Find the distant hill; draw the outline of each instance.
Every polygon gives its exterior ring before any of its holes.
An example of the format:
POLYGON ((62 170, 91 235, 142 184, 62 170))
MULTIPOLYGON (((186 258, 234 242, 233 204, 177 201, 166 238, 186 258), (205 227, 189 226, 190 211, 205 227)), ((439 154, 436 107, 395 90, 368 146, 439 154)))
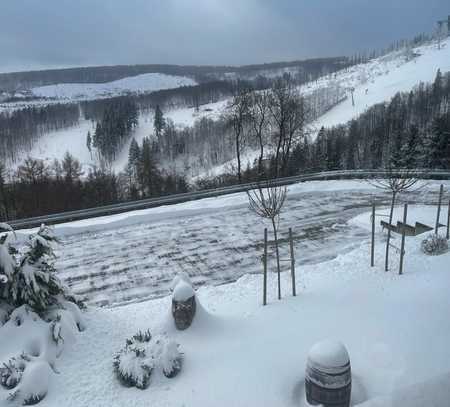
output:
POLYGON ((169 75, 190 77, 200 83, 214 80, 241 77, 256 77, 260 71, 267 73, 283 70, 299 72, 306 76, 320 72, 333 72, 349 64, 348 57, 325 58, 311 59, 300 61, 280 62, 242 66, 219 66, 167 65, 161 64, 102 66, 44 70, 34 71, 4 73, 0 74, 0 92, 24 91, 36 87, 59 84, 76 83, 105 83, 149 73, 159 73, 169 75))

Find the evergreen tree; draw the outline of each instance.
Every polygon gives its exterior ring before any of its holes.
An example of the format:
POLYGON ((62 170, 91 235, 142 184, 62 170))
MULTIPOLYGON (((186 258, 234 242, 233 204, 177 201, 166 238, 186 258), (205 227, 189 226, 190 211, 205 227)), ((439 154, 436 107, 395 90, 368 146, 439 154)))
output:
POLYGON ((61 282, 56 275, 54 263, 55 256, 53 250, 53 245, 57 240, 52 230, 47 227, 42 225, 36 235, 31 235, 26 249, 12 278, 10 288, 11 297, 17 306, 27 304, 35 310, 39 312, 44 311, 51 305, 58 303, 58 295, 65 295, 65 289, 61 282))
POLYGON ((163 113, 159 105, 156 105, 154 116, 154 130, 157 137, 159 139, 165 126, 165 121, 163 113))
POLYGON ((88 131, 86 140, 86 144, 91 157, 92 160, 92 139, 90 131, 88 131))
POLYGON ((144 138, 141 150, 140 160, 138 169, 140 186, 142 191, 145 196, 153 196, 157 195, 160 191, 159 173, 156 164, 152 151, 152 144, 148 138, 144 138))

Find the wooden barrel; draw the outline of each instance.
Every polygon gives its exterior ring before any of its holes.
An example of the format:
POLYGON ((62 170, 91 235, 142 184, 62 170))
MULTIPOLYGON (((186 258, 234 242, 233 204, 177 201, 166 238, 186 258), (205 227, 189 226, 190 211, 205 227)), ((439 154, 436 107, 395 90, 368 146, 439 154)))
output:
POLYGON ((306 370, 305 381, 305 391, 307 402, 311 405, 321 405, 325 407, 349 407, 351 399, 351 368, 348 353, 344 345, 339 342, 327 340, 314 345, 309 352, 306 370))

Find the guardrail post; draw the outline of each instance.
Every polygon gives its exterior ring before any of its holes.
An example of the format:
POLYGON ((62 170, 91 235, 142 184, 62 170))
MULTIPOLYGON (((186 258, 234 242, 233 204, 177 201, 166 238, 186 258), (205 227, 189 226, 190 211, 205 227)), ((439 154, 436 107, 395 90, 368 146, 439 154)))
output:
MULTIPOLYGON (((400 258, 399 271, 399 275, 403 275, 403 263, 405 251, 405 243, 406 229, 404 226, 402 232, 401 245, 400 258)), ((408 205, 407 202, 404 206, 403 225, 406 225, 407 219, 407 215, 408 205)))
POLYGON ((264 245, 263 264, 263 306, 267 305, 267 228, 265 228, 264 231, 264 245))
POLYGON ((437 213, 435 229, 435 233, 436 235, 438 234, 439 222, 440 220, 441 204, 443 193, 443 188, 444 188, 443 184, 441 184, 440 189, 438 206, 437 213))
POLYGON ((296 295, 296 286, 295 271, 295 267, 294 248, 293 243, 292 228, 289 228, 290 251, 291 257, 291 269, 292 287, 292 291, 294 298, 296 295))
POLYGON ((374 257, 375 237, 375 203, 373 203, 372 206, 372 220, 371 239, 371 267, 374 267, 374 257))
POLYGON ((448 207, 447 220, 447 229, 446 236, 447 240, 450 239, 450 199, 449 201, 448 207))

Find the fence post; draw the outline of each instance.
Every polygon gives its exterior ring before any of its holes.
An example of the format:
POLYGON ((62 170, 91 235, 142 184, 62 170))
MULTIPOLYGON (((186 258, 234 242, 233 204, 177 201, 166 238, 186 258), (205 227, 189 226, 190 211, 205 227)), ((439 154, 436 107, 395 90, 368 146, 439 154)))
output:
POLYGON ((264 231, 264 245, 263 264, 263 306, 267 305, 267 228, 265 228, 264 231))
POLYGON ((373 203, 372 206, 372 221, 371 240, 371 267, 374 267, 374 256, 375 236, 375 203, 373 203))
POLYGON ((440 189, 438 206, 437 213, 435 229, 435 233, 437 236, 438 232, 439 224, 441 208, 441 204, 443 193, 443 184, 441 184, 440 189))
POLYGON ((293 241, 292 230, 293 229, 289 228, 290 252, 291 256, 291 267, 292 287, 292 291, 294 298, 296 295, 296 290, 295 271, 295 265, 294 250, 293 241))
POLYGON ((407 221, 407 214, 408 206, 407 202, 404 206, 403 225, 404 225, 402 233, 401 243, 400 260, 399 271, 399 275, 403 275, 403 264, 405 249, 404 250, 405 244, 405 236, 406 230, 405 226, 407 221))
POLYGON ((450 199, 449 201, 448 207, 447 222, 447 231, 446 236, 447 240, 450 239, 450 199))

